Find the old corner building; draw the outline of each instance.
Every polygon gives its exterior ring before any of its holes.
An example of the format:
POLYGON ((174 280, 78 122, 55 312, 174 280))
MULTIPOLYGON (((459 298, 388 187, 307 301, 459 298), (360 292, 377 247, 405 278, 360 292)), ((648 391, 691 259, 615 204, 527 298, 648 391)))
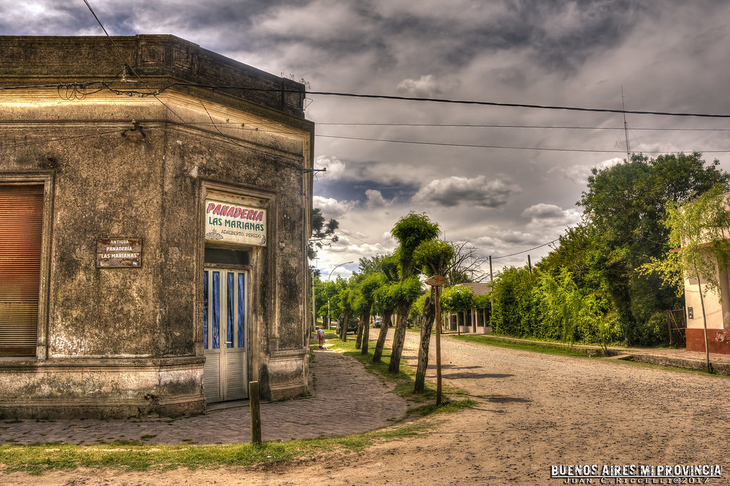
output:
POLYGON ((122 417, 192 414, 204 411, 207 403, 247 398, 249 381, 258 380, 263 400, 296 396, 308 391, 308 316, 306 247, 312 196, 313 124, 303 118, 304 86, 260 71, 172 36, 142 35, 130 37, 35 37, 0 37, 0 283, 0 417, 122 417))

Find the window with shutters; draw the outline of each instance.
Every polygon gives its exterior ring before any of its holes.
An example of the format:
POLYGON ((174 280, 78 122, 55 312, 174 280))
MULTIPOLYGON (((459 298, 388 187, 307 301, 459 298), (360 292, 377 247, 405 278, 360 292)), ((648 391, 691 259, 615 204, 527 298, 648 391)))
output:
POLYGON ((44 194, 43 185, 0 184, 0 356, 31 356, 36 354, 41 264, 42 234, 44 194))

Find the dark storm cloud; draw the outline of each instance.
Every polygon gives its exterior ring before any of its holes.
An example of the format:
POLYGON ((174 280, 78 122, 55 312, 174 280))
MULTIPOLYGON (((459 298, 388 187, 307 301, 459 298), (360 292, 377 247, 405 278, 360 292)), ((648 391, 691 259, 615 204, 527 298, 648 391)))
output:
POLYGON ((409 200, 415 195, 418 190, 418 184, 397 182, 386 183, 370 180, 363 180, 341 179, 336 181, 332 181, 325 179, 315 182, 314 188, 314 195, 318 196, 340 200, 356 201, 362 203, 366 203, 369 199, 366 191, 373 190, 378 190, 383 199, 389 201, 399 201, 404 202, 409 200))
MULTIPOLYGON (((404 43, 419 44, 428 48, 428 56, 417 61, 429 65, 429 56, 433 61, 431 70, 444 72, 466 66, 479 56, 490 51, 527 51, 534 62, 553 70, 572 70, 597 52, 621 45, 625 34, 633 29, 641 19, 646 9, 628 0, 586 0, 574 2, 546 2, 542 0, 505 2, 503 8, 479 9, 475 21, 456 25, 453 18, 432 15, 425 9, 421 12, 416 6, 409 15, 383 16, 368 2, 357 2, 351 12, 352 30, 338 33, 336 42, 324 32, 313 36, 304 31, 287 31, 273 33, 270 42, 308 44, 313 50, 326 51, 330 56, 342 59, 367 51, 373 51, 379 69, 386 69, 396 65, 399 46, 404 43), (377 29, 363 29, 362 26, 377 26, 377 29)), ((473 2, 455 2, 454 9, 467 8, 473 2)), ((403 59, 400 64, 407 64, 408 60, 403 59)))
MULTIPOLYGON (((711 0, 425 0, 366 0, 346 2, 339 0, 131 0, 124 2, 89 0, 111 35, 172 34, 262 70, 311 82, 311 91, 323 91, 620 108, 623 85, 628 109, 728 113, 730 106, 726 85, 730 72, 730 3, 711 0)), ((316 123, 315 166, 329 169, 314 182, 315 205, 340 222, 343 233, 352 236, 320 253, 320 264, 333 264, 393 249, 389 229, 408 211, 428 212, 450 238, 468 240, 493 255, 506 255, 551 241, 581 218, 576 206, 592 167, 607 168, 624 158, 622 117, 596 114, 338 98, 312 95, 305 116, 316 123), (541 126, 541 129, 465 128, 464 124, 541 126), (599 127, 591 130, 548 129, 544 126, 574 126, 599 127), (515 147, 494 151, 483 146, 515 147), (451 146, 430 146, 424 142, 436 142, 451 146), (386 126, 389 122, 414 126, 386 126), (554 151, 563 147, 582 151, 554 151)), ((0 0, 0 31, 7 35, 103 35, 82 1, 62 2, 55 0, 0 0)), ((706 160, 717 157, 728 171, 728 154, 709 151, 730 149, 725 132, 637 131, 631 133, 631 148, 645 152, 706 151, 706 160)), ((688 128, 710 126, 710 121, 634 116, 628 118, 629 127, 688 128)), ((520 263, 523 255, 499 262, 520 263)))
POLYGON ((596 50, 601 51, 613 48, 621 44, 626 33, 632 30, 639 21, 645 8, 630 0, 582 0, 571 2, 547 2, 539 0, 510 3, 509 15, 505 16, 503 28, 497 35, 503 38, 507 46, 527 46, 534 50, 533 59, 539 63, 557 69, 574 69, 588 57, 595 54, 596 50))
POLYGON ((432 181, 421 188, 413 198, 414 202, 424 204, 439 205, 450 207, 459 205, 476 206, 487 208, 497 208, 505 205, 510 195, 519 191, 518 187, 506 183, 499 179, 488 180, 484 175, 473 178, 461 177, 452 177, 432 181))

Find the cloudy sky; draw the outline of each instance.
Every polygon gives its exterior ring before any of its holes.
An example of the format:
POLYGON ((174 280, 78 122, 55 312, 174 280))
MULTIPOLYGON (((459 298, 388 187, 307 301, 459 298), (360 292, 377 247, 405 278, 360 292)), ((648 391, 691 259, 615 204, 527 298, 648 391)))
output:
MULTIPOLYGON (((730 114, 730 2, 715 0, 598 0, 593 1, 525 0, 152 0, 88 0, 110 35, 172 34, 270 73, 306 80, 312 91, 525 104, 621 109, 623 90, 626 110, 730 114)), ((552 241, 580 220, 581 208, 577 206, 591 167, 607 167, 627 157, 622 115, 446 103, 365 99, 310 95, 305 115, 316 123, 316 165, 328 170, 315 181, 315 205, 340 222, 340 241, 321 251, 316 265, 326 277, 339 262, 355 261, 334 271, 349 277, 359 257, 389 252, 396 246, 388 231, 409 211, 424 212, 442 227, 445 239, 468 242, 483 256, 492 255, 495 268, 525 265, 528 253, 534 262, 547 253, 549 246, 523 252, 552 241)), ((723 169, 730 172, 730 119, 628 115, 630 150, 654 156, 660 153, 702 151, 706 160, 719 159, 723 169)), ((82 0, 0 0, 0 33, 4 35, 102 35, 100 28, 82 0)))

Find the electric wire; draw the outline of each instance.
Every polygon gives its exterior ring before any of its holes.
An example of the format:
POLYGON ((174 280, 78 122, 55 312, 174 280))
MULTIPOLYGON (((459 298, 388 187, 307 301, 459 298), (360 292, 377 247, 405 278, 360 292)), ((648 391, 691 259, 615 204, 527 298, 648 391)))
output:
POLYGON ((533 250, 538 249, 556 242, 560 240, 560 238, 551 241, 540 245, 535 247, 511 254, 494 257, 492 257, 492 260, 494 260, 506 258, 526 253, 533 250))
MULTIPOLYGON (((83 0, 91 13, 94 17, 113 47, 115 52, 119 58, 123 65, 123 71, 128 67, 135 77, 147 87, 148 87, 147 83, 123 57, 120 50, 114 42, 114 41, 107 31, 102 23, 87 0, 83 0)), ((163 101, 159 99, 156 94, 152 94, 164 107, 184 122, 182 118, 163 101)), ((108 86, 108 83, 103 83, 103 86, 108 86)))
POLYGON ((83 83, 73 83, 85 88, 98 84, 116 94, 132 96, 156 96, 171 88, 178 87, 192 87, 213 90, 231 90, 253 92, 272 92, 284 94, 299 94, 307 96, 311 95, 371 99, 448 104, 462 104, 467 105, 564 111, 642 115, 677 117, 692 117, 730 119, 730 114, 656 111, 650 110, 631 110, 591 107, 582 107, 562 105, 548 105, 524 103, 517 103, 435 98, 422 98, 387 95, 379 95, 339 92, 298 90, 279 88, 256 88, 244 86, 216 85, 211 85, 195 83, 169 83, 158 88, 154 91, 147 93, 137 90, 127 90, 113 89, 109 84, 102 81, 90 81, 83 83))
MULTIPOLYGON (((578 126, 540 125, 514 125, 480 124, 440 124, 418 123, 377 123, 347 122, 315 122, 317 126, 369 126, 402 127, 447 128, 478 128, 533 129, 554 129, 577 130, 623 130, 623 127, 578 126)), ((642 131, 720 131, 718 132, 730 131, 730 128, 670 128, 632 127, 631 130, 642 131)))
MULTIPOLYGON (((440 142, 416 141, 411 141, 392 139, 382 139, 325 135, 316 135, 314 137, 363 141, 421 145, 436 146, 474 148, 541 151, 566 152, 599 153, 623 153, 623 150, 615 149, 610 150, 604 149, 583 149, 540 147, 505 146, 501 145, 471 144, 467 144, 440 142)), ((705 153, 729 153, 730 150, 708 150, 700 152, 705 153)), ((665 153, 668 151, 647 151, 646 153, 665 153)), ((686 153, 692 153, 696 150, 680 151, 686 153)), ((681 152, 679 151, 669 151, 672 152, 681 152)))

